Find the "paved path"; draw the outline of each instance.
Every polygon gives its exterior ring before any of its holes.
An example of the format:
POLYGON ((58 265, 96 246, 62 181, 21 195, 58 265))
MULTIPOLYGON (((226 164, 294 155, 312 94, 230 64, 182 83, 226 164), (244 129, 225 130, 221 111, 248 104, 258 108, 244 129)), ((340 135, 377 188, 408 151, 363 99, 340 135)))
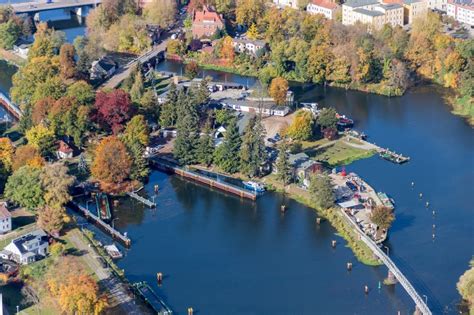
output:
POLYGON ((147 314, 147 311, 140 305, 136 304, 133 295, 121 281, 111 274, 109 270, 103 267, 99 260, 98 255, 93 248, 89 247, 87 242, 79 230, 71 231, 68 236, 72 244, 80 251, 84 253, 82 257, 85 262, 89 267, 89 268, 95 272, 100 282, 108 292, 110 306, 113 307, 119 306, 120 310, 114 311, 114 314, 120 313, 121 314, 147 314))

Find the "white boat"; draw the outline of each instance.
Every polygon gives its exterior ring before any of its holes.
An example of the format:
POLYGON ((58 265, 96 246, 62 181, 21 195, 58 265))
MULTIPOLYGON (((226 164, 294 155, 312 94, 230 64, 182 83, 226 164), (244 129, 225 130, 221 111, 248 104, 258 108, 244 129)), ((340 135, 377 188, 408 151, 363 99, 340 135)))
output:
POLYGON ((248 189, 257 192, 264 192, 265 190, 265 188, 263 184, 252 181, 246 181, 242 184, 248 189))
POLYGON ((111 244, 112 245, 107 245, 103 247, 112 258, 113 259, 118 259, 123 257, 122 253, 120 251, 116 246, 117 245, 111 244))

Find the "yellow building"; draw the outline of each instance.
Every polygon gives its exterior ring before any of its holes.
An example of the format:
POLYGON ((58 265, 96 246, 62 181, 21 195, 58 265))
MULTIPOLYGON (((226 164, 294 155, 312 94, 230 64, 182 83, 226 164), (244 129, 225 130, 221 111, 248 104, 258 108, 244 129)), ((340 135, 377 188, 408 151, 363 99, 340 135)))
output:
POLYGON ((425 0, 404 0, 402 6, 403 4, 404 12, 404 24, 409 24, 413 23, 413 20, 419 17, 421 17, 426 16, 426 15, 428 11, 428 2, 425 0))
POLYGON ((342 23, 346 25, 352 25, 358 22, 368 24, 369 29, 380 29, 385 24, 389 24, 393 26, 403 26, 403 20, 404 8, 399 4, 395 3, 385 4, 375 0, 348 0, 343 4, 342 14, 343 12, 342 23))

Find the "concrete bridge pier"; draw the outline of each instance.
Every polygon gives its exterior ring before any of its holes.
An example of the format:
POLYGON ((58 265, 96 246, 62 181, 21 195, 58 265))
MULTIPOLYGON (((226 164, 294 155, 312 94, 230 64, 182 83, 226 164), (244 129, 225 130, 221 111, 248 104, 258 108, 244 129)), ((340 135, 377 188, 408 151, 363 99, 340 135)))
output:
POLYGON ((88 16, 89 12, 91 7, 89 6, 79 6, 81 7, 77 7, 73 8, 71 12, 76 15, 81 17, 85 17, 88 16))

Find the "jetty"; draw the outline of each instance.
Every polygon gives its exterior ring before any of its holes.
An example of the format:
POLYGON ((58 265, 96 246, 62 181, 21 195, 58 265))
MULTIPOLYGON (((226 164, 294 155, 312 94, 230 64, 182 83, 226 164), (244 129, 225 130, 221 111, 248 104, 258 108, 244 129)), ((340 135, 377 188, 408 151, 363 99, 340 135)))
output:
POLYGON ((150 208, 156 208, 156 203, 149 200, 141 196, 134 192, 127 192, 127 195, 141 202, 150 208))
POLYGON ((161 315, 172 315, 173 313, 172 311, 165 303, 153 290, 146 282, 139 282, 133 284, 133 288, 135 288, 138 293, 149 306, 152 307, 156 314, 161 315))
POLYGON ((218 177, 215 179, 198 173, 191 170, 187 170, 171 163, 171 162, 158 158, 150 158, 150 164, 159 170, 169 173, 180 175, 180 176, 221 190, 247 199, 256 200, 257 196, 257 193, 246 189, 245 187, 240 187, 236 185, 226 182, 220 181, 218 177))
POLYGON ((379 150, 378 151, 380 156, 385 159, 394 163, 401 164, 402 164, 409 161, 410 159, 410 157, 403 156, 402 154, 398 154, 394 151, 392 151, 388 149, 379 148, 379 150))
POLYGON ((131 239, 126 236, 115 229, 105 222, 101 220, 98 216, 92 213, 87 209, 80 205, 74 202, 70 202, 68 205, 70 208, 84 215, 86 219, 92 222, 97 226, 110 235, 115 239, 119 240, 121 243, 127 247, 131 247, 131 239))

